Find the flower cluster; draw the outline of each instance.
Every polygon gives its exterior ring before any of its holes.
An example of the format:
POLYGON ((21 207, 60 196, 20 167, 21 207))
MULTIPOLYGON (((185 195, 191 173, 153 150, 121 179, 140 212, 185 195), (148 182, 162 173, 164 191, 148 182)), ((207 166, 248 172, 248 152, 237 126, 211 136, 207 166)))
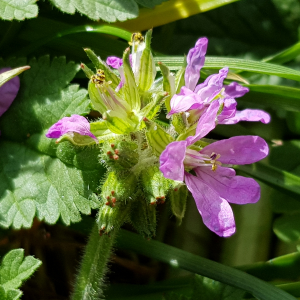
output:
POLYGON ((101 233, 107 232, 122 225, 124 221, 129 221, 143 234, 154 234, 155 226, 155 205, 169 201, 173 212, 180 222, 184 214, 188 191, 192 194, 205 225, 219 236, 228 237, 235 232, 234 217, 229 203, 244 204, 257 202, 260 197, 260 187, 255 180, 236 175, 231 165, 251 164, 268 156, 268 144, 259 136, 238 136, 214 142, 205 138, 218 124, 234 124, 241 121, 260 121, 267 124, 271 119, 265 111, 248 109, 238 112, 236 99, 248 92, 248 88, 234 82, 223 84, 229 72, 227 67, 222 68, 219 73, 208 76, 202 83, 198 84, 201 69, 204 65, 208 42, 207 38, 200 38, 189 52, 181 70, 175 75, 162 63, 158 64, 163 77, 156 79, 156 66, 150 50, 151 30, 144 37, 138 33, 132 35, 131 48, 126 49, 122 58, 109 57, 105 63, 89 49, 84 49, 96 68, 95 73, 82 63, 82 69, 90 80, 88 89, 93 109, 100 113, 101 119, 89 123, 85 117, 77 115, 63 118, 51 127, 46 136, 50 138, 59 138, 57 142, 69 141, 78 146, 94 145, 98 144, 101 149, 100 160, 108 170, 107 177, 102 187, 97 221, 101 233), (155 120, 162 107, 168 109, 167 118, 171 121, 163 127, 159 120, 155 120))

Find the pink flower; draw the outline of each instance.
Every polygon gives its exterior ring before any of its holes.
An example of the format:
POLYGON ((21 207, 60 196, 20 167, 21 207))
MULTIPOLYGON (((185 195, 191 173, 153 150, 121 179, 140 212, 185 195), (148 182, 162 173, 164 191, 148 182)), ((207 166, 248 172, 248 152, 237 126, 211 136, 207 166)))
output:
MULTIPOLYGON (((0 88, 0 116, 8 109, 16 97, 20 86, 20 81, 18 75, 7 82, 3 84, 0 88)), ((11 70, 11 68, 4 68, 0 69, 0 74, 5 72, 11 70)))
POLYGON ((87 119, 79 115, 74 114, 70 117, 65 117, 60 120, 56 123, 51 126, 48 131, 46 135, 46 137, 51 138, 58 138, 65 134, 69 133, 73 133, 75 132, 81 135, 85 135, 89 136, 95 140, 97 144, 99 142, 98 141, 96 137, 90 132, 90 124, 87 119))
POLYGON ((229 203, 241 204, 254 203, 258 201, 260 197, 260 188, 257 182, 251 178, 247 178, 240 176, 236 176, 234 170, 230 168, 221 166, 222 164, 237 165, 250 164, 258 161, 264 158, 268 155, 268 145, 263 139, 257 136, 239 136, 215 142, 203 148, 199 152, 188 148, 188 141, 178 141, 170 143, 162 153, 160 157, 160 169, 165 177, 177 181, 184 181, 192 194, 195 200, 198 210, 202 217, 205 225, 219 236, 226 237, 231 236, 235 231, 235 225, 233 213, 229 203), (196 176, 189 174, 186 169, 193 170, 196 176))
POLYGON ((209 75, 203 83, 196 85, 200 77, 200 71, 204 64, 208 41, 207 38, 200 38, 196 43, 195 47, 190 50, 187 57, 187 65, 185 75, 185 86, 182 87, 180 93, 173 96, 170 102, 171 109, 167 116, 168 117, 175 113, 188 112, 190 117, 195 121, 195 117, 200 117, 206 110, 211 103, 218 100, 221 106, 222 103, 223 109, 218 117, 218 124, 235 124, 240 121, 260 121, 264 123, 269 123, 271 117, 267 113, 261 110, 253 110, 249 109, 242 111, 237 111, 236 106, 237 104, 235 98, 241 97, 250 90, 234 82, 229 85, 224 85, 223 82, 228 73, 228 67, 225 67, 220 70, 218 74, 209 75))

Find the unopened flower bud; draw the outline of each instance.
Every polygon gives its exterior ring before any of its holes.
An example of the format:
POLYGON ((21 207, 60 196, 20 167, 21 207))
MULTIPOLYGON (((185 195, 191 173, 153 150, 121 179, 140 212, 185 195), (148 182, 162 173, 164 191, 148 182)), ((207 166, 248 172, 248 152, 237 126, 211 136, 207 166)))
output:
POLYGON ((186 204, 188 192, 186 185, 180 184, 182 185, 173 186, 175 187, 171 188, 168 195, 170 200, 172 213, 174 214, 177 219, 178 223, 178 225, 180 225, 184 216, 186 208, 186 204))
POLYGON ((106 205, 113 207, 116 206, 121 205, 122 202, 127 203, 131 201, 135 198, 137 186, 137 179, 133 173, 127 173, 123 175, 112 171, 113 172, 109 172, 108 176, 102 187, 101 193, 101 197, 104 203, 110 202, 106 205))
POLYGON ((116 142, 112 144, 111 142, 105 142, 102 148, 101 161, 105 164, 112 169, 118 171, 129 169, 136 165, 138 161, 138 155, 137 150, 138 146, 135 142, 123 140, 116 140, 116 142))
POLYGON ((159 170, 158 166, 151 166, 141 172, 140 177, 141 175, 141 180, 146 199, 148 200, 150 204, 161 204, 165 202, 165 199, 169 189, 170 189, 172 181, 171 181, 163 176, 162 172, 159 170))

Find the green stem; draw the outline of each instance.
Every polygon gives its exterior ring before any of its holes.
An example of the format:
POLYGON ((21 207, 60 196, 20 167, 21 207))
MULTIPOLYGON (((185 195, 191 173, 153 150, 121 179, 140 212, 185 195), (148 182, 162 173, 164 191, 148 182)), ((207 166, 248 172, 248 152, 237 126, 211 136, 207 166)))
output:
POLYGON ((276 287, 255 277, 238 270, 218 263, 184 251, 180 249, 152 240, 148 241, 135 234, 121 229, 116 245, 117 248, 123 249, 132 250, 138 253, 186 270, 221 282, 244 290, 250 293, 258 299, 263 300, 295 300, 295 297, 276 287))
POLYGON ((104 235, 100 236, 97 224, 95 224, 93 228, 87 245, 85 251, 77 277, 74 292, 71 298, 73 300, 98 300, 102 299, 103 278, 106 272, 107 268, 107 263, 109 259, 116 234, 116 229, 108 235, 104 235))

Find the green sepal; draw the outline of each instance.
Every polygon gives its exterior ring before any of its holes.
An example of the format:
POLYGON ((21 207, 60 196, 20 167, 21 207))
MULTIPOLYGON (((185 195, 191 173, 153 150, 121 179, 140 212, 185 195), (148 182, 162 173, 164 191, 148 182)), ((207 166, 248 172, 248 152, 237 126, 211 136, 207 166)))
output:
POLYGON ((90 97, 93 109, 101 113, 102 115, 106 110, 107 112, 107 107, 105 106, 101 97, 98 89, 92 81, 90 80, 88 85, 88 89, 89 97, 90 97))
POLYGON ((68 141, 77 146, 88 146, 96 144, 96 141, 92 138, 91 137, 86 135, 82 135, 78 133, 74 132, 70 133, 67 133, 63 135, 59 138, 56 141, 57 144, 63 142, 68 141))
POLYGON ((127 203, 131 201, 135 198, 137 186, 137 180, 136 176, 132 173, 126 171, 126 175, 119 172, 110 171, 102 187, 101 192, 101 201, 108 206, 116 207, 122 203, 127 203))
POLYGON ((165 101, 165 105, 168 111, 170 111, 170 101, 172 97, 175 93, 175 78, 170 72, 169 68, 165 65, 163 63, 159 62, 158 64, 160 68, 163 78, 163 87, 164 91, 168 92, 169 96, 165 101))
POLYGON ((182 68, 176 73, 175 80, 175 94, 178 94, 180 92, 181 88, 181 87, 185 85, 185 72, 187 64, 186 57, 186 55, 184 61, 182 68))
POLYGON ((162 104, 165 100, 168 95, 168 93, 164 92, 159 92, 155 94, 151 102, 146 105, 138 114, 139 117, 142 118, 146 117, 146 118, 151 120, 152 119, 156 116, 160 109, 162 104))
POLYGON ((150 46, 151 44, 152 33, 152 29, 151 29, 149 30, 148 30, 145 36, 145 47, 141 55, 140 62, 140 63, 137 76, 139 78, 136 78, 139 89, 142 93, 148 90, 149 90, 153 83, 156 75, 156 69, 155 62, 152 55, 150 46))
POLYGON ((25 67, 21 67, 17 68, 4 72, 0 74, 0 87, 5 83, 12 79, 13 78, 20 74, 26 70, 30 69, 30 66, 23 66, 25 67))
POLYGON ((124 51, 123 58, 123 66, 124 72, 125 82, 121 90, 123 94, 125 99, 130 106, 131 110, 138 112, 139 111, 141 106, 141 102, 138 89, 135 80, 134 75, 131 68, 129 60, 130 50, 130 48, 128 48, 124 51))
POLYGON ((163 128, 156 123, 145 118, 144 121, 147 127, 146 136, 148 144, 151 148, 153 152, 156 156, 161 156, 159 155, 163 152, 167 145, 174 141, 173 137, 167 133, 166 132, 163 128))
POLYGON ((150 237, 155 236, 157 223, 156 220, 156 209, 155 205, 151 205, 144 197, 143 199, 142 195, 138 199, 132 203, 132 207, 130 217, 130 221, 136 231, 145 236, 150 237))
POLYGON ((91 80, 91 78, 94 74, 94 72, 88 67, 83 63, 81 63, 80 66, 83 71, 89 80, 90 78, 91 80))
POLYGON ((145 196, 149 203, 153 205, 157 203, 157 204, 164 203, 166 198, 166 196, 171 186, 172 182, 172 181, 164 177, 162 173, 156 165, 153 165, 143 170, 140 175, 141 177, 141 181, 145 196))
POLYGON ((102 153, 100 158, 102 163, 114 170, 118 171, 129 169, 136 165, 138 162, 139 156, 137 151, 138 147, 137 143, 132 141, 122 140, 111 140, 104 143, 102 147, 102 153))
POLYGON ((130 213, 131 203, 127 203, 126 205, 124 204, 114 207, 109 206, 104 204, 100 207, 97 217, 96 221, 98 226, 99 232, 100 235, 108 233, 114 229, 119 229, 123 224, 124 223, 129 220, 130 213))
POLYGON ((110 111, 103 114, 103 119, 105 122, 108 129, 112 132, 118 134, 128 134, 136 130, 137 126, 139 122, 137 116, 133 116, 133 121, 126 116, 126 117, 119 116, 114 116, 112 111, 110 111))
POLYGON ((188 193, 188 191, 186 185, 180 184, 176 184, 174 181, 175 187, 171 188, 168 195, 170 200, 172 213, 174 214, 177 219, 178 226, 179 225, 180 225, 184 216, 186 208, 186 204, 188 193))
POLYGON ((103 120, 99 121, 98 121, 90 123, 90 130, 92 134, 96 136, 99 142, 99 143, 103 143, 103 142, 108 140, 109 139, 116 137, 116 134, 111 132, 108 128, 107 125, 107 123, 103 120))
POLYGON ((101 60, 101 58, 96 55, 91 49, 88 48, 84 49, 84 50, 91 61, 97 70, 100 69, 104 71, 105 75, 106 81, 111 81, 111 87, 114 89, 118 86, 120 82, 120 78, 113 72, 105 62, 101 60))
POLYGON ((172 116, 172 124, 174 127, 177 133, 181 133, 186 131, 186 124, 183 119, 185 117, 186 117, 184 113, 177 113, 173 115, 172 116))

